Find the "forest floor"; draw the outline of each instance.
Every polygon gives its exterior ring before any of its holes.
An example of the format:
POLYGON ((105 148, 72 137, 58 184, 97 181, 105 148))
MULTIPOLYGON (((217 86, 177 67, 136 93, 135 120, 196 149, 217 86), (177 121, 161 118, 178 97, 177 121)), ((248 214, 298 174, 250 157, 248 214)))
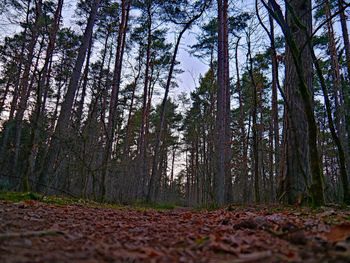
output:
POLYGON ((80 201, 63 204, 26 200, 18 201, 0 200, 0 262, 161 262, 280 262, 350 262, 350 210, 333 207, 326 207, 318 209, 271 206, 233 207, 211 211, 203 210, 195 210, 179 207, 172 209, 157 210, 148 208, 121 207, 117 208, 87 205, 80 201))

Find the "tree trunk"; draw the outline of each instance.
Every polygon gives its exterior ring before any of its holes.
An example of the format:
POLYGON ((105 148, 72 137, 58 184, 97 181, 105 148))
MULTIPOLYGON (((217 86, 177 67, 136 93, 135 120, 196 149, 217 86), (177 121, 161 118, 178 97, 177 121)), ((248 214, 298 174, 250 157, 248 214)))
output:
POLYGON ((105 181, 107 176, 112 148, 114 134, 116 123, 116 114, 120 85, 121 78, 122 64, 128 24, 129 13, 131 1, 129 0, 122 0, 122 7, 121 20, 119 28, 116 53, 115 66, 113 76, 111 97, 109 107, 109 112, 107 128, 106 137, 106 144, 104 152, 102 167, 101 192, 100 200, 102 203, 105 199, 106 189, 106 185, 105 181))
MULTIPOLYGON (((272 108, 271 112, 272 120, 272 125, 274 138, 274 145, 275 167, 275 178, 279 178, 280 168, 280 161, 279 128, 278 105, 277 89, 278 83, 278 71, 277 56, 275 44, 274 31, 274 25, 272 16, 269 14, 270 29, 271 39, 272 73, 272 108)), ((272 178, 272 191, 274 188, 274 184, 275 180, 272 178)), ((273 197, 275 193, 271 193, 273 197)))
MULTIPOLYGON (((312 16, 311 11, 311 0, 296 0, 290 3, 286 2, 287 14, 287 23, 285 23, 280 7, 274 0, 271 0, 274 11, 269 10, 281 27, 287 42, 286 73, 286 81, 290 86, 288 91, 293 92, 291 84, 297 85, 299 93, 293 94, 291 98, 291 93, 287 94, 294 104, 289 103, 289 110, 295 110, 295 99, 300 95, 304 112, 304 114, 299 115, 290 115, 293 117, 300 117, 297 124, 300 124, 301 118, 306 116, 307 138, 307 144, 310 161, 311 175, 311 197, 313 206, 320 206, 324 204, 324 199, 322 173, 317 146, 317 126, 313 110, 312 95, 312 68, 309 64, 311 56, 311 49, 306 49, 300 50, 301 46, 308 42, 308 36, 311 31, 312 16), (293 79, 289 78, 292 74, 295 78, 293 79)), ((298 192, 295 186, 298 185, 293 179, 297 179, 295 173, 291 174, 290 171, 291 168, 300 168, 296 165, 288 162, 287 158, 287 186, 291 186, 287 190, 289 202, 299 203, 302 195, 301 188, 298 192)), ((286 155, 290 157, 298 151, 293 151, 290 138, 286 137, 286 142, 290 144, 286 155)), ((302 127, 298 127, 294 132, 300 132, 302 127)), ((303 138, 301 133, 297 138, 303 138)), ((295 161, 298 163, 298 156, 295 161)), ((304 167, 309 164, 307 162, 304 167)), ((300 111, 295 112, 300 114, 300 111)))
POLYGON ((248 158, 247 153, 245 150, 247 141, 246 140, 246 132, 244 120, 244 114, 243 103, 242 90, 240 76, 238 58, 238 50, 240 38, 237 41, 235 51, 235 62, 237 78, 238 97, 239 101, 239 109, 240 115, 239 119, 240 131, 240 152, 242 157, 240 165, 240 187, 243 201, 244 201, 244 197, 247 196, 248 180, 248 162, 247 164, 248 158))
POLYGON ((0 154, 0 161, 1 169, 4 170, 5 165, 4 161, 6 154, 7 156, 7 151, 8 139, 11 125, 10 125, 13 120, 15 111, 18 103, 19 88, 22 72, 22 68, 25 61, 24 62, 25 54, 25 50, 27 42, 26 40, 29 22, 30 11, 31 5, 31 0, 28 0, 27 3, 26 18, 24 30, 23 35, 23 42, 21 47, 19 66, 18 64, 17 73, 14 82, 15 83, 14 88, 12 99, 10 107, 9 117, 4 131, 3 132, 2 142, 0 154))
POLYGON ((343 10, 338 14, 340 15, 340 19, 342 31, 343 40, 344 42, 344 46, 346 58, 347 67, 348 75, 348 79, 350 76, 350 46, 348 29, 347 24, 347 18, 345 14, 344 6, 343 4, 344 0, 338 0, 338 4, 339 10, 343 10))
POLYGON ((231 106, 230 108, 231 98, 230 80, 229 71, 229 51, 228 28, 228 0, 223 0, 223 6, 224 10, 223 15, 224 31, 222 32, 224 35, 224 78, 226 90, 225 99, 225 143, 225 183, 224 181, 225 187, 225 201, 224 199, 225 204, 231 203, 233 198, 232 185, 231 162, 231 106))
POLYGON ((342 201, 346 204, 350 204, 350 194, 349 183, 346 170, 346 158, 343 146, 339 137, 336 132, 333 120, 331 103, 329 99, 328 94, 326 83, 321 69, 317 59, 310 41, 309 42, 309 50, 311 51, 312 59, 316 69, 317 74, 320 80, 321 86, 323 93, 326 107, 329 126, 333 140, 337 148, 338 152, 339 163, 340 169, 340 176, 343 189, 343 194, 342 201))
POLYGON ((130 102, 129 110, 128 114, 128 118, 126 126, 126 134, 123 152, 123 156, 124 161, 126 160, 129 154, 130 146, 130 140, 131 132, 130 128, 132 117, 135 97, 135 93, 137 85, 141 72, 141 58, 139 59, 138 72, 136 76, 132 85, 132 94, 130 102))
MULTIPOLYGON (((287 194, 288 204, 300 203, 301 197, 305 197, 305 184, 302 172, 298 166, 297 155, 300 154, 300 159, 308 180, 311 173, 309 148, 308 143, 308 122, 306 114, 306 110, 303 105, 303 99, 297 85, 301 85, 296 66, 293 59, 293 51, 289 45, 286 45, 285 76, 285 85, 284 89, 289 107, 290 115, 297 127, 293 130, 291 122, 287 117, 286 124, 283 130, 285 137, 282 156, 286 165, 282 175, 283 181, 285 180, 285 186, 284 190, 287 194), (293 142, 293 135, 299 140, 299 149, 296 148, 293 142)), ((309 50, 304 49, 300 57, 304 70, 302 77, 305 79, 305 83, 301 83, 306 86, 305 94, 309 95, 310 111, 313 111, 311 105, 313 81, 312 73, 313 75, 311 55, 309 50)), ((309 32, 311 32, 312 25, 311 0, 292 0, 290 3, 303 24, 307 26, 309 32)), ((295 29, 297 27, 294 22, 289 10, 287 10, 286 18, 289 27, 293 29, 293 34, 296 44, 299 48, 305 43, 306 39, 303 33, 295 29)))
POLYGON ((147 104, 148 85, 149 79, 150 59, 151 43, 152 37, 152 33, 151 29, 152 25, 151 2, 152 1, 148 1, 147 10, 148 19, 147 24, 147 39, 146 54, 145 75, 144 84, 143 99, 142 116, 140 136, 139 148, 140 152, 139 156, 139 178, 138 182, 141 182, 142 184, 138 186, 138 197, 143 197, 144 193, 144 187, 145 183, 148 178, 146 174, 145 165, 146 152, 145 135, 145 126, 147 110, 148 102, 147 104))
POLYGON ((228 44, 227 18, 228 0, 218 0, 218 74, 217 78, 218 83, 217 98, 217 109, 216 132, 216 153, 217 161, 216 159, 217 170, 215 174, 214 187, 214 198, 215 204, 220 206, 228 201, 229 195, 227 192, 231 187, 228 180, 231 177, 230 172, 230 145, 229 118, 229 93, 228 44))
MULTIPOLYGON (((13 176, 18 176, 17 173, 20 142, 22 131, 22 123, 25 111, 27 107, 27 103, 29 98, 34 79, 33 78, 31 84, 29 84, 30 70, 31 70, 34 57, 35 47, 37 43, 39 32, 39 20, 41 15, 42 9, 42 0, 40 0, 36 5, 35 21, 32 30, 32 34, 30 42, 28 46, 28 54, 19 87, 20 95, 20 99, 18 107, 15 118, 16 127, 15 138, 15 149, 13 163, 13 176)), ((40 50, 38 56, 37 62, 34 68, 37 68, 39 60, 41 48, 43 43, 40 46, 40 50)))
POLYGON ((47 184, 47 179, 52 177, 56 168, 56 163, 59 156, 59 151, 62 141, 67 135, 68 126, 71 115, 71 111, 73 104, 73 102, 81 74, 81 72, 85 59, 89 43, 92 36, 93 29, 98 9, 100 5, 100 0, 94 0, 91 7, 90 13, 87 24, 78 53, 77 59, 75 63, 74 67, 69 83, 66 95, 61 107, 61 110, 48 152, 47 158, 46 158, 43 171, 41 171, 37 188, 39 191, 43 190, 43 186, 47 184))
POLYGON ((59 0, 57 6, 55 14, 48 46, 46 51, 46 55, 41 77, 37 90, 37 99, 34 112, 34 118, 32 126, 31 135, 30 141, 28 149, 29 149, 27 157, 26 166, 23 181, 24 191, 29 191, 29 177, 33 167, 33 157, 37 151, 36 149, 39 138, 38 137, 40 131, 42 127, 42 119, 41 117, 45 108, 45 99, 42 98, 45 84, 46 86, 45 93, 48 88, 49 76, 49 65, 52 59, 53 54, 55 46, 56 39, 56 35, 59 28, 61 13, 63 5, 63 0, 59 0))
POLYGON ((76 115, 76 128, 75 126, 77 133, 79 130, 81 125, 83 112, 84 105, 86 94, 86 90, 87 88, 89 71, 91 54, 92 52, 93 41, 92 36, 89 41, 88 49, 87 53, 87 57, 84 71, 83 76, 82 91, 80 100, 78 104, 78 107, 76 115))

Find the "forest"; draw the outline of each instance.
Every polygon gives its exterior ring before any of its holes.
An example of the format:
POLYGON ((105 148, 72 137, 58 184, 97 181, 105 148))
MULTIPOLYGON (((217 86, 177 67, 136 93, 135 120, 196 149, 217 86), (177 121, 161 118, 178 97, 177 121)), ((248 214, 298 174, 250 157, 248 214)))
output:
POLYGON ((278 203, 319 206, 329 203, 349 204, 350 148, 350 53, 348 27, 349 2, 341 0, 242 1, 139 0, 81 0, 77 1, 51 0, 3 0, 0 5, 1 29, 0 64, 0 167, 0 186, 2 190, 21 191, 81 198, 102 202, 125 204, 137 201, 167 203, 196 207, 210 207, 228 204, 278 203), (190 90, 184 88, 181 78, 187 63, 204 64, 205 71, 195 76, 190 90), (190 59, 180 60, 185 52, 190 59))
POLYGON ((350 260, 350 59, 349 26, 350 4, 347 0, 26 0, 0 0, 0 262, 215 262, 224 263, 273 262, 342 263, 350 260))

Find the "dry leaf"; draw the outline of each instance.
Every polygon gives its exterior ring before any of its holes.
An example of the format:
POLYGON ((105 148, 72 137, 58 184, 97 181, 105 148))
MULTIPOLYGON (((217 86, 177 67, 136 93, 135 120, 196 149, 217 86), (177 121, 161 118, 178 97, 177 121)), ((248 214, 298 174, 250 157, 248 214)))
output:
POLYGON ((321 236, 326 238, 329 241, 335 243, 337 242, 346 240, 349 236, 350 238, 350 224, 341 224, 333 227, 331 227, 330 232, 322 234, 321 236))

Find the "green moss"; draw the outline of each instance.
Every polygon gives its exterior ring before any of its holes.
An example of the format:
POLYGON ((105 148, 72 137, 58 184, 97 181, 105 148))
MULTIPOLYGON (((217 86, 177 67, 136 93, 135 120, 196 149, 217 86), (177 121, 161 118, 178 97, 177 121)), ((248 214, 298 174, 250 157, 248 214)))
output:
POLYGON ((14 202, 18 202, 26 200, 38 200, 40 199, 40 195, 33 192, 16 192, 0 191, 0 200, 6 200, 14 202))
POLYGON ((205 237, 195 239, 194 242, 197 243, 203 243, 207 241, 208 239, 209 241, 209 236, 205 236, 205 237))

